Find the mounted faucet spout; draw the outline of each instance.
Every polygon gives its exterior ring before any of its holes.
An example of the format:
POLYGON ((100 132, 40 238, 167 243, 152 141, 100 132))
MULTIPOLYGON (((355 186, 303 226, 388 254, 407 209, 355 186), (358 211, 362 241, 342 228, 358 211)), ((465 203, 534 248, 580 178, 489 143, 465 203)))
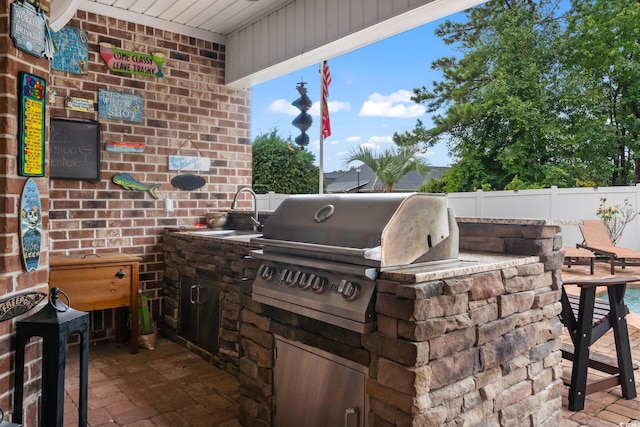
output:
POLYGON ((238 197, 241 193, 246 192, 250 193, 252 197, 254 210, 254 214, 251 218, 253 225, 253 230, 258 232, 258 228, 262 226, 261 225, 258 218, 258 211, 257 196, 255 192, 249 187, 243 187, 237 191, 234 197, 231 207, 232 210, 237 208, 236 207, 238 197))

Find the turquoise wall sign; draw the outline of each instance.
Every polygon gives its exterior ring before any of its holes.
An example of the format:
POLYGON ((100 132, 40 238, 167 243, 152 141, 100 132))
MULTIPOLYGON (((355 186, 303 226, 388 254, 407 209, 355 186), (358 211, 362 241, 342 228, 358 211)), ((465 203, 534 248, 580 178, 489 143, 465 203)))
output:
POLYGON ((99 89, 98 100, 99 117, 111 119, 118 119, 126 121, 141 122, 143 117, 143 98, 139 95, 121 92, 99 89))
POLYGON ((19 1, 17 1, 11 4, 11 17, 10 36, 17 48, 41 59, 45 50, 45 21, 33 5, 19 1))
POLYGON ((68 27, 64 27, 58 31, 52 33, 52 37, 57 49, 51 62, 51 68, 62 71, 78 74, 88 74, 88 39, 87 32, 77 29, 68 27))

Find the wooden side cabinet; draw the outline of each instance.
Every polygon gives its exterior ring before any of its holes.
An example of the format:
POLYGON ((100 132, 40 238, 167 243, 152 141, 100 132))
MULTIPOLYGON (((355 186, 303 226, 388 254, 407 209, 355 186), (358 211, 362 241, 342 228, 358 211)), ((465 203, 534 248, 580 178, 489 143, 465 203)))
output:
POLYGON ((137 353, 139 344, 138 301, 139 277, 139 263, 142 258, 120 253, 112 254, 91 254, 79 256, 50 256, 50 263, 49 288, 57 287, 67 294, 72 308, 82 311, 90 311, 124 307, 131 307, 131 353, 137 353))

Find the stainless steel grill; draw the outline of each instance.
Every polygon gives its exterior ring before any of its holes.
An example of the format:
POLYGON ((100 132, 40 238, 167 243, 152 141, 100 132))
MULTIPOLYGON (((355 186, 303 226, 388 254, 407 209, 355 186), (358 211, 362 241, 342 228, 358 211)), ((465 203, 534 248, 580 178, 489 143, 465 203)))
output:
POLYGON ((253 285, 253 299, 259 302, 362 333, 371 332, 375 327, 374 298, 376 280, 381 269, 392 269, 412 264, 456 259, 458 255, 458 233, 454 215, 446 206, 446 200, 443 196, 418 193, 404 194, 305 195, 289 197, 276 209, 264 225, 263 236, 251 242, 263 245, 263 250, 253 252, 253 256, 263 261, 253 285))

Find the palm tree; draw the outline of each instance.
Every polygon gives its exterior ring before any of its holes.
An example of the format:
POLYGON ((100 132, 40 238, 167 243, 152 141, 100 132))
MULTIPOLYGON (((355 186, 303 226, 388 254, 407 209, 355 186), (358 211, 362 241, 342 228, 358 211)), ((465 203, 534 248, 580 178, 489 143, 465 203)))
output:
POLYGON ((408 147, 402 147, 397 151, 392 148, 387 148, 382 154, 377 155, 369 148, 361 146, 357 148, 351 147, 348 152, 346 160, 347 165, 355 160, 360 161, 373 170, 376 175, 376 179, 381 181, 386 186, 386 192, 391 193, 395 185, 406 175, 410 172, 416 170, 421 172, 424 177, 429 170, 429 165, 425 160, 417 156, 419 150, 408 147))

